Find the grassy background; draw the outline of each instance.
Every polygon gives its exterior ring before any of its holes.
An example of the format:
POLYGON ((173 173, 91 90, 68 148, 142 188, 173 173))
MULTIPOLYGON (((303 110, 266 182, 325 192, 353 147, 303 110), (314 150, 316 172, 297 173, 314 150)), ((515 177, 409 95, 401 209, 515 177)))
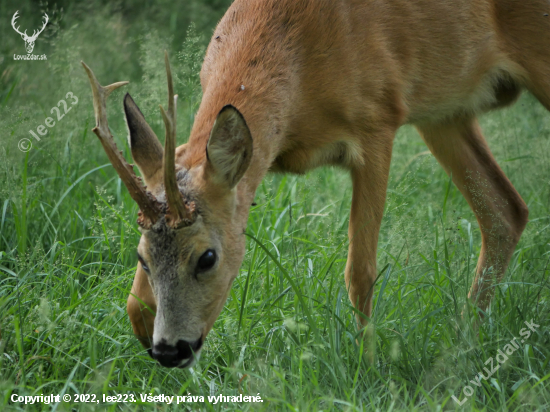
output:
POLYGON ((411 127, 404 127, 396 137, 386 210, 380 237, 374 317, 364 349, 356 345, 356 329, 343 278, 347 249, 347 228, 351 191, 348 172, 327 167, 304 176, 268 176, 259 189, 247 230, 257 241, 249 239, 246 256, 227 303, 206 343, 199 366, 189 371, 163 369, 152 361, 134 338, 124 309, 136 265, 135 249, 139 236, 135 223, 137 210, 90 129, 94 123, 90 90, 79 60, 87 61, 103 84, 130 79, 130 85, 109 97, 109 119, 113 135, 129 160, 122 110, 122 94, 129 90, 160 137, 163 133, 157 105, 165 100, 163 49, 170 51, 179 98, 179 143, 185 142, 200 98, 197 74, 213 27, 230 2, 225 0, 172 2, 108 1, 46 3, 6 0, 0 4, 0 324, 0 410, 282 410, 286 411, 433 410, 549 410, 550 345, 548 276, 550 268, 550 115, 527 93, 514 107, 487 115, 480 122, 498 161, 530 207, 530 221, 479 335, 459 317, 471 283, 480 247, 480 233, 471 210, 411 127), (21 405, 9 402, 10 395, 132 393, 176 395, 262 395, 263 404, 108 404, 21 405), (484 382, 461 408, 450 397, 465 398, 461 391, 486 365, 532 318, 540 326, 490 379, 484 382), (39 27, 42 10, 50 15, 50 24, 37 40, 34 54, 47 54, 47 61, 13 61, 13 54, 25 54, 23 41, 8 24, 15 10, 20 10, 21 29, 39 27), (30 135, 70 91, 78 98, 78 104, 37 143, 30 135), (21 138, 31 138, 34 147, 25 154, 17 148, 21 138))

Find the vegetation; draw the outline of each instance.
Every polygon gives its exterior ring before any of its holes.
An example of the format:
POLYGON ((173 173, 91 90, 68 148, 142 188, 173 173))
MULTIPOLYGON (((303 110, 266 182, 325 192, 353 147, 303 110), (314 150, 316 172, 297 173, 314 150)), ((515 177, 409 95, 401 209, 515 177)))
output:
POLYGON ((374 315, 365 340, 358 344, 353 310, 349 302, 343 278, 347 249, 347 226, 352 189, 347 171, 331 168, 320 169, 304 176, 269 175, 259 189, 247 229, 249 238, 245 260, 227 303, 206 342, 200 364, 193 370, 167 370, 154 363, 134 337, 124 308, 136 267, 137 209, 116 174, 91 129, 94 122, 90 91, 80 60, 90 65, 103 85, 127 79, 132 83, 109 98, 109 123, 119 146, 130 160, 122 111, 122 93, 130 92, 159 136, 164 135, 157 105, 165 100, 163 50, 170 50, 179 103, 179 144, 186 140, 201 97, 197 74, 213 27, 230 2, 218 0, 88 2, 45 4, 24 0, 0 3, 0 127, 3 135, 0 153, 0 410, 263 410, 267 411, 470 410, 548 410, 550 401, 550 292, 550 115, 532 96, 524 94, 514 107, 484 116, 481 122, 494 154, 530 208, 530 221, 487 317, 477 331, 470 325, 477 317, 466 304, 481 242, 477 222, 464 199, 430 154, 413 128, 404 127, 396 137, 387 202, 378 251, 379 276, 375 292, 374 315), (9 401, 13 393, 22 396, 58 394, 135 395, 137 403, 70 403, 26 405, 9 401), (13 54, 25 54, 24 43, 7 22, 18 9, 22 30, 37 27, 45 10, 51 21, 37 40, 34 53, 48 55, 45 61, 15 61, 13 54), (489 379, 470 384, 487 365, 531 320, 539 326, 489 379), (32 135, 64 98, 72 109, 37 141, 32 135), (205 403, 141 402, 140 394, 205 396, 205 403), (242 395, 260 395, 263 403, 208 403, 207 395, 242 395), (17 145, 25 137, 34 147, 23 153, 17 145), (460 407, 451 397, 462 401, 470 385, 474 394, 460 407), (72 92, 79 102, 70 106, 72 92))

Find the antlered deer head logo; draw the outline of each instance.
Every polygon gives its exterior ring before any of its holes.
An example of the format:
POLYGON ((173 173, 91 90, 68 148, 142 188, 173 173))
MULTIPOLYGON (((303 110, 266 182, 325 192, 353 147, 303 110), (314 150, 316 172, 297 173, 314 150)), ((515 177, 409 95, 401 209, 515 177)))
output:
POLYGON ((28 36, 26 33, 26 29, 23 33, 19 31, 19 27, 16 27, 16 20, 19 16, 18 15, 18 11, 16 11, 13 16, 12 21, 12 26, 15 31, 20 34, 25 42, 25 46, 28 54, 32 53, 34 48, 35 42, 38 36, 45 28, 49 20, 48 14, 44 13, 44 22, 42 28, 38 31, 34 30, 32 36, 28 36))

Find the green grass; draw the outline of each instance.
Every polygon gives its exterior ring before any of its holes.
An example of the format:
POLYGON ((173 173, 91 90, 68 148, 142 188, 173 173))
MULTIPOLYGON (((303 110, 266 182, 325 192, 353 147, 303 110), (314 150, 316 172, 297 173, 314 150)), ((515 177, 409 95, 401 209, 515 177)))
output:
POLYGON ((179 143, 184 143, 200 98, 196 76, 209 30, 185 36, 186 28, 139 28, 122 13, 99 7, 95 15, 66 10, 59 29, 37 44, 35 53, 47 53, 48 62, 13 62, 11 54, 24 52, 23 43, 10 27, 1 26, 0 85, 0 182, 0 410, 223 410, 342 411, 476 410, 499 411, 549 410, 550 311, 550 114, 526 93, 514 107, 484 116, 480 122, 498 161, 530 208, 530 220, 479 334, 461 316, 480 250, 480 232, 472 212, 411 127, 404 127, 396 137, 385 215, 380 236, 373 320, 362 347, 356 344, 357 330, 343 279, 347 250, 347 226, 352 188, 346 171, 327 167, 302 176, 268 176, 260 187, 249 219, 246 257, 226 305, 207 340, 199 366, 189 371, 164 369, 151 360, 134 337, 124 308, 136 267, 135 249, 140 235, 135 224, 137 209, 90 130, 94 120, 89 86, 78 61, 87 61, 103 84, 130 79, 132 84, 109 98, 109 122, 118 143, 130 159, 121 107, 122 93, 129 89, 159 136, 163 134, 157 105, 165 100, 163 49, 170 49, 181 103, 179 110, 179 143), (138 403, 31 405, 10 403, 10 395, 77 394, 135 394, 138 403), (69 90, 79 97, 79 103, 25 155, 17 148, 18 141, 39 125, 69 90), (140 403, 139 394, 176 395, 261 395, 264 403, 182 404, 140 403), (540 326, 492 377, 477 387, 470 382, 531 319, 540 326), (473 386, 475 393, 461 408, 450 397, 462 398, 465 385, 473 386), (187 39, 174 45, 173 37, 187 39))

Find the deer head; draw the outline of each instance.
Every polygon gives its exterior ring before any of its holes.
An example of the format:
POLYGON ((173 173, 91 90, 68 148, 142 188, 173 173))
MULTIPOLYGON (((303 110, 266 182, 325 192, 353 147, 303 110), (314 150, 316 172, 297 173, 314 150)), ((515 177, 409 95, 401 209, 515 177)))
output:
POLYGON ((147 186, 143 186, 117 148, 107 126, 105 100, 112 90, 128 82, 122 82, 104 87, 99 84, 91 70, 83 63, 91 83, 97 125, 93 130, 99 138, 112 164, 140 208, 138 223, 142 234, 138 248, 139 267, 146 272, 156 301, 156 313, 151 355, 165 367, 189 367, 198 359, 203 342, 223 307, 231 285, 237 274, 244 254, 243 228, 233 223, 237 200, 235 188, 249 166, 252 155, 252 140, 250 132, 241 114, 232 106, 223 106, 213 125, 205 151, 204 161, 193 165, 184 165, 177 162, 186 150, 186 144, 176 149, 176 108, 177 98, 174 94, 168 55, 164 54, 168 81, 168 111, 160 107, 166 130, 164 149, 131 96, 127 94, 123 100, 132 156, 140 171, 147 186))
POLYGON ((16 27, 16 20, 19 16, 18 15, 18 11, 16 11, 13 16, 11 24, 14 30, 19 33, 25 42, 25 46, 28 54, 32 53, 34 48, 35 42, 38 36, 45 28, 49 20, 48 14, 44 13, 44 22, 42 28, 39 30, 34 30, 32 36, 28 36, 26 33, 26 29, 23 33, 19 31, 19 27, 16 27))

